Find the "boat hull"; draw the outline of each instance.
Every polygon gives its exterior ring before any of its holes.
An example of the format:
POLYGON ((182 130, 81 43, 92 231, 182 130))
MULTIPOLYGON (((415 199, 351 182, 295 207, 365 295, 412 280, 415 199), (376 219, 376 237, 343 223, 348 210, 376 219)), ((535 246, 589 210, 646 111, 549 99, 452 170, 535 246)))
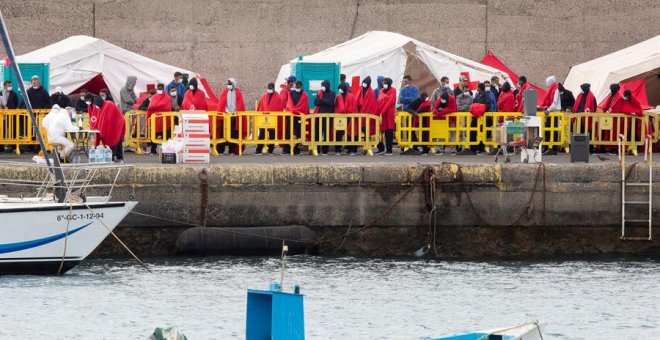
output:
POLYGON ((37 275, 64 273, 74 267, 91 253, 125 217, 135 206, 138 202, 107 202, 103 203, 88 203, 89 208, 83 204, 41 203, 0 203, 0 275, 32 274, 37 275))

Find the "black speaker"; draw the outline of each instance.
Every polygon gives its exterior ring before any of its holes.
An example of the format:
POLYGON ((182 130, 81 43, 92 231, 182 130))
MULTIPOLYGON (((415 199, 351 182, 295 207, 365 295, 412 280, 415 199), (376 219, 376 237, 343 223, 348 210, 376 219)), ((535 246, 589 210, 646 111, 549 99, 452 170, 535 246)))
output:
POLYGON ((570 157, 571 163, 578 162, 582 162, 589 163, 589 155, 590 143, 589 145, 590 138, 589 134, 571 134, 570 153, 570 157))

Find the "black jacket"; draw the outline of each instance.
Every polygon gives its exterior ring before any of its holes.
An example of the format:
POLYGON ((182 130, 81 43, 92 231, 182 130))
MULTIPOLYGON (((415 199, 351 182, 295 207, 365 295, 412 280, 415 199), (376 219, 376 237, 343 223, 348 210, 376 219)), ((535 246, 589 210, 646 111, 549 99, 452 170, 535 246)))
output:
POLYGON ((88 107, 85 101, 78 98, 75 105, 76 112, 81 113, 79 112, 87 113, 88 109, 88 107))
POLYGON ((318 113, 334 113, 335 94, 330 88, 330 83, 327 81, 322 81, 322 85, 326 87, 326 91, 323 92, 323 98, 319 98, 317 97, 314 101, 315 106, 318 108, 318 113))
POLYGON ((489 95, 487 92, 483 92, 483 93, 478 92, 475 97, 473 101, 473 103, 478 103, 485 104, 487 109, 490 107, 490 100, 489 95))
MULTIPOLYGON (((47 91, 42 87, 36 89, 31 87, 27 91, 28 97, 33 109, 51 109, 53 105, 50 97, 47 91)), ((26 108, 25 102, 23 102, 20 108, 26 108)))
POLYGON ((575 102, 575 98, 572 92, 566 89, 564 89, 563 93, 560 93, 560 97, 561 109, 562 111, 566 111, 567 108, 573 109, 575 102))
POLYGON ((71 106, 71 104, 70 100, 68 96, 64 94, 56 94, 58 93, 51 95, 50 100, 51 98, 51 102, 53 105, 55 104, 59 105, 61 108, 65 108, 71 106))
POLYGON ((7 96, 6 100, 6 104, 8 109, 17 109, 19 105, 19 101, 18 96, 14 91, 10 91, 7 96))

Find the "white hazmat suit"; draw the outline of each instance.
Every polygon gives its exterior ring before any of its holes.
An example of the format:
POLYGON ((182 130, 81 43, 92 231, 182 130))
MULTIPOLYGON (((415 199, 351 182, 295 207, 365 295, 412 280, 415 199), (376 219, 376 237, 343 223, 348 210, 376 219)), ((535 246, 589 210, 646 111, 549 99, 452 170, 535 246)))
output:
POLYGON ((67 110, 59 107, 58 105, 54 105, 52 109, 42 121, 42 125, 47 131, 48 140, 49 144, 60 144, 64 146, 65 157, 69 157, 75 146, 73 142, 66 138, 65 132, 70 131, 74 131, 78 129, 71 124, 71 116, 67 110))

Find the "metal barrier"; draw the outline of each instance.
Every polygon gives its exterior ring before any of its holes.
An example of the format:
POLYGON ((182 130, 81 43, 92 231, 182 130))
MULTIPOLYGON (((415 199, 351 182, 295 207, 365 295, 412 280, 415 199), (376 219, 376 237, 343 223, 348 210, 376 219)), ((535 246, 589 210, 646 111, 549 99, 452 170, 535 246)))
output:
POLYGON ((242 155, 244 145, 289 145, 290 155, 294 156, 294 147, 301 142, 301 130, 298 116, 288 112, 271 112, 245 111, 234 113, 224 113, 224 136, 226 136, 226 142, 238 145, 238 149, 239 155, 242 155), (232 133, 232 129, 241 132, 245 130, 248 133, 232 133))
POLYGON ((318 147, 340 146, 363 147, 365 153, 369 155, 373 155, 373 148, 380 142, 380 117, 372 114, 364 113, 315 113, 301 116, 302 135, 307 137, 300 142, 305 145, 309 146, 310 152, 314 155, 318 155, 318 147), (373 124, 375 131, 370 128, 373 124))
POLYGON ((551 112, 547 113, 538 111, 536 115, 542 119, 541 129, 540 134, 543 138, 542 145, 548 147, 557 147, 564 148, 567 153, 569 150, 569 137, 567 119, 565 112, 551 112))
POLYGON ((649 129, 649 116, 645 115, 640 117, 621 113, 571 113, 566 115, 571 122, 570 130, 566 133, 579 134, 590 134, 590 145, 608 147, 613 149, 617 147, 619 135, 623 136, 622 143, 623 147, 627 147, 629 151, 636 155, 638 147, 643 146, 645 142, 645 137, 649 129))
POLYGON ((495 139, 496 135, 496 131, 500 128, 499 125, 505 121, 509 121, 518 122, 520 118, 524 116, 522 112, 486 112, 482 117, 483 142, 486 147, 488 151, 496 149, 500 146, 498 141, 495 139))
POLYGON ((125 115, 126 133, 124 139, 124 146, 135 148, 135 154, 143 154, 142 148, 143 144, 151 142, 151 131, 152 129, 151 124, 147 124, 146 111, 127 111, 125 115))
MULTIPOLYGON (((15 110, 0 110, 0 145, 11 145, 15 146, 15 153, 20 155, 20 145, 39 145, 28 111, 17 109, 15 110)), ((43 119, 50 110, 39 109, 34 111, 37 121, 37 123, 44 137, 44 141, 48 146, 47 138, 47 134, 45 130, 41 125, 43 119)))
POLYGON ((396 116, 396 121, 397 127, 396 134, 396 138, 399 145, 404 148, 411 148, 415 146, 462 146, 466 147, 478 145, 483 141, 483 134, 481 118, 474 118, 470 112, 456 112, 436 117, 430 112, 413 115, 408 112, 398 112, 396 116))

